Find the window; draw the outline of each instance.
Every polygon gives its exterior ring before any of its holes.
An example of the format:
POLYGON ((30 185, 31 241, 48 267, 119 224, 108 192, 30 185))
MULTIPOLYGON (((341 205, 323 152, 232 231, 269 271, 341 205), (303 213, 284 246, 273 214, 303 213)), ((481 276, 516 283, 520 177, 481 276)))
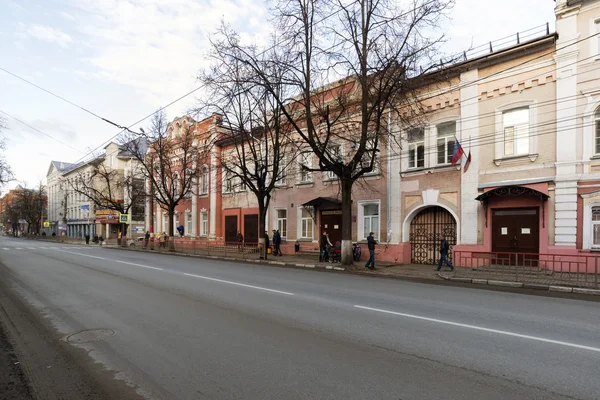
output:
POLYGON ((437 125, 437 165, 450 164, 452 160, 454 150, 456 129, 456 122, 450 122, 437 125))
MULTIPOLYGON (((600 19, 599 19, 595 21, 596 34, 600 34, 600 19)), ((599 36, 596 38, 597 42, 597 54, 600 55, 600 36, 599 36)))
POLYGON ((208 236, 208 212, 206 211, 202 211, 200 215, 201 216, 200 225, 200 236, 208 236))
POLYGON ((600 108, 598 108, 595 113, 595 152, 596 154, 600 154, 600 108))
POLYGON ((191 213, 185 213, 187 214, 186 219, 186 232, 189 234, 193 233, 192 232, 192 217, 191 213))
POLYGON ((379 170, 379 149, 375 145, 375 138, 370 138, 372 139, 367 139, 365 150, 366 150, 361 160, 361 168, 366 168, 370 166, 372 160, 374 160, 373 166, 373 170, 368 174, 377 174, 379 170))
POLYGON ((312 172, 302 168, 303 166, 307 168, 312 168, 312 164, 313 156, 312 152, 307 151, 300 154, 299 167, 299 183, 307 183, 312 182, 312 172))
POLYGON ((311 213, 305 208, 301 208, 301 232, 300 237, 306 239, 313 239, 313 219, 311 213))
POLYGON ((168 214, 164 213, 166 214, 163 214, 163 232, 169 231, 168 230, 168 223, 169 219, 168 218, 168 214))
POLYGON ((228 193, 232 192, 233 188, 233 182, 232 175, 230 171, 226 171, 224 172, 223 183, 223 191, 224 193, 228 193))
POLYGON ((368 204, 362 204, 363 212, 363 239, 366 239, 369 235, 370 232, 374 232, 374 236, 376 240, 379 240, 379 232, 380 228, 379 223, 379 203, 370 203, 368 204))
POLYGON ((287 210, 285 209, 278 209, 277 211, 276 209, 277 217, 277 229, 278 229, 280 233, 282 238, 287 238, 287 210))
POLYGON ((173 194, 176 198, 179 195, 180 191, 180 185, 179 178, 178 174, 174 174, 173 176, 172 187, 173 185, 172 191, 173 189, 173 194))
POLYGON ((205 166, 202 169, 201 173, 200 186, 200 195, 204 195, 208 194, 209 178, 209 173, 208 168, 209 167, 205 166))
POLYGON ((424 168, 425 154, 424 128, 421 127, 417 128, 413 128, 408 131, 409 153, 408 162, 409 160, 409 168, 424 168))
MULTIPOLYGON (((329 154, 332 161, 340 161, 342 160, 341 147, 340 145, 334 145, 329 148, 329 154)), ((334 179, 336 178, 336 174, 332 171, 327 171, 326 174, 326 178, 329 179, 334 179)))
POLYGON ((504 156, 508 156, 529 155, 529 108, 521 108, 519 109, 511 110, 503 113, 504 143, 504 156))
POLYGON ((600 206, 595 206, 597 207, 592 207, 592 248, 600 248, 600 206))
POLYGON ((277 181, 277 186, 287 186, 287 157, 284 156, 280 158, 279 165, 279 178, 277 181))

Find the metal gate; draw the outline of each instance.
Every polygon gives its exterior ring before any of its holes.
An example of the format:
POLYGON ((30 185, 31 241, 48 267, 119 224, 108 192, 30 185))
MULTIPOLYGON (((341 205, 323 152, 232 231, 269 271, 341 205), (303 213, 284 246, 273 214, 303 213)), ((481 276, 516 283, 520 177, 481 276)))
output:
POLYGON ((411 262, 417 264, 436 264, 440 258, 439 249, 442 238, 446 238, 450 246, 449 258, 451 259, 452 255, 452 248, 456 243, 456 222, 453 216, 448 211, 441 207, 436 206, 427 208, 419 212, 412 221, 410 228, 411 262))

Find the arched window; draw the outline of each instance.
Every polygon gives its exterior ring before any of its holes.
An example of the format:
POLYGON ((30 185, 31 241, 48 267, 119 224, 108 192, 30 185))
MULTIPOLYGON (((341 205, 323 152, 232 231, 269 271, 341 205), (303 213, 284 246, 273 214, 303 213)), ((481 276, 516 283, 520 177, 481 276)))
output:
POLYGON ((207 166, 203 166, 201 170, 200 189, 200 194, 203 195, 209 194, 208 193, 209 175, 209 171, 207 166))
POLYGON ((596 154, 600 154, 600 106, 595 112, 594 118, 595 122, 595 152, 596 154))

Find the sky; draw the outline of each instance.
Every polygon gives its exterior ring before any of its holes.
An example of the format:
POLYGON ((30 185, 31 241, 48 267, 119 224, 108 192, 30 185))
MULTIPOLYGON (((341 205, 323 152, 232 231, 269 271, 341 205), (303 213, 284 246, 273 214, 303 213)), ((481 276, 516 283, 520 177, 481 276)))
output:
MULTIPOLYGON (((228 23, 248 41, 260 44, 269 34, 269 12, 266 0, 0 0, 0 67, 26 79, 77 104, 98 115, 125 126, 132 124, 199 86, 196 79, 198 72, 210 65, 206 55, 209 50, 209 40, 223 20, 228 23)), ((0 190, 4 192, 18 184, 36 185, 44 180, 52 160, 71 162, 79 161, 119 132, 116 128, 0 70, 0 114, 7 128, 0 132, 6 143, 5 154, 17 180, 0 190)), ((442 28, 448 40, 443 51, 456 53, 548 23, 554 28, 554 2, 550 0, 504 0, 498 3, 487 0, 457 0, 449 19, 442 28)), ((172 119, 185 113, 198 102, 193 94, 167 108, 168 119, 172 119)), ((150 123, 147 119, 138 126, 146 129, 150 123)), ((413 0, 396 0, 409 3, 413 0)))

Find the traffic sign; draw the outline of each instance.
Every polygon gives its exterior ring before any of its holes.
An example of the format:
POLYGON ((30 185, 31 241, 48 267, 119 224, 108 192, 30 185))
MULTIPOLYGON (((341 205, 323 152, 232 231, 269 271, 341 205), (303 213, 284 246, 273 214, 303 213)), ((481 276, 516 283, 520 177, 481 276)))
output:
POLYGON ((43 227, 45 228, 49 228, 50 226, 50 222, 48 221, 44 221, 43 223, 43 227))
POLYGON ((129 224, 130 223, 129 218, 129 214, 120 214, 119 219, 120 223, 127 224, 129 224))

